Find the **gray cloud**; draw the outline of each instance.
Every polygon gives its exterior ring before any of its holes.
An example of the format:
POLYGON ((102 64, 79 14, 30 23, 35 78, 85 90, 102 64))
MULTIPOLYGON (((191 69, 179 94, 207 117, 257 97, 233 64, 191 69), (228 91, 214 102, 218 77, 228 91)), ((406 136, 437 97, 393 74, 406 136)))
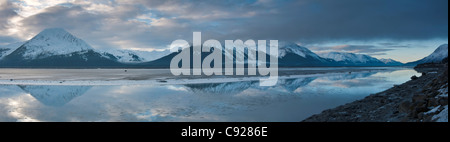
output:
POLYGON ((7 28, 9 21, 10 18, 17 16, 17 14, 13 9, 14 7, 9 1, 5 0, 0 0, 0 29, 4 29, 7 28))
MULTIPOLYGON (((438 38, 448 39, 448 0, 427 1, 423 0, 338 0, 282 0, 278 1, 270 0, 223 0, 219 1, 201 0, 197 1, 187 0, 117 0, 113 1, 103 0, 96 0, 89 3, 77 1, 69 6, 56 6, 50 7, 35 15, 27 17, 20 21, 22 32, 37 33, 45 28, 56 27, 64 28, 84 39, 96 47, 142 48, 164 48, 174 40, 179 39, 192 39, 192 31, 202 31, 204 39, 216 39, 220 40, 233 39, 273 39, 293 41, 312 44, 333 41, 359 41, 382 40, 387 39, 391 41, 408 40, 426 40, 438 38)), ((394 48, 404 48, 403 45, 372 45, 374 47, 355 45, 346 48, 345 50, 374 54, 381 54, 394 48)), ((14 10, 2 4, 0 8, 0 26, 4 27, 6 17, 15 16, 14 10)))
POLYGON ((8 36, 7 34, 9 33, 7 31, 10 27, 10 19, 18 16, 16 12, 14 10, 15 6, 10 3, 9 1, 5 0, 0 0, 0 44, 16 42, 17 40, 16 38, 8 36))
POLYGON ((313 41, 311 42, 337 40, 362 40, 385 39, 406 40, 417 39, 448 38, 448 0, 442 0, 427 1, 419 0, 398 0, 394 1, 390 0, 341 0, 337 1, 321 0, 308 0, 292 4, 285 5, 280 13, 259 17, 258 20, 251 20, 247 21, 248 25, 252 25, 248 31, 253 31, 262 38, 267 37, 275 36, 281 39, 300 40, 304 42, 313 41))

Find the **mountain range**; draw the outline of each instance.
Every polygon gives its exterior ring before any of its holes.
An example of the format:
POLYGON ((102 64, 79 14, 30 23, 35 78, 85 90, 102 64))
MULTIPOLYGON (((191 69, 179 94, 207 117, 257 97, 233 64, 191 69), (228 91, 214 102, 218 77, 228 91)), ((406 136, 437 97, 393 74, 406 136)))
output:
POLYGON ((382 66, 391 65, 388 63, 382 62, 382 61, 378 59, 367 55, 350 53, 330 52, 331 53, 321 54, 320 55, 321 57, 329 59, 332 59, 342 65, 347 66, 382 66))
MULTIPOLYGON (((12 44, 4 47, 0 47, 0 68, 12 67, 15 68, 168 68, 173 57, 180 53, 178 52, 170 53, 168 50, 147 52, 147 51, 124 50, 102 49, 96 49, 92 47, 83 40, 76 37, 63 29, 55 28, 51 29, 46 29, 28 41, 12 44)), ((433 54, 418 61, 405 64, 391 59, 379 59, 366 55, 360 54, 332 52, 318 55, 307 48, 294 43, 286 42, 279 42, 279 67, 318 67, 341 66, 403 66, 405 65, 412 66, 423 63, 435 62, 439 62, 448 56, 448 45, 446 44, 439 47, 433 54)), ((230 56, 224 52, 224 58, 235 58, 234 56, 230 56)), ((201 53, 203 59, 211 53, 201 53)), ((248 50, 243 54, 247 57, 248 50)), ((273 55, 267 54, 268 57, 273 55)))

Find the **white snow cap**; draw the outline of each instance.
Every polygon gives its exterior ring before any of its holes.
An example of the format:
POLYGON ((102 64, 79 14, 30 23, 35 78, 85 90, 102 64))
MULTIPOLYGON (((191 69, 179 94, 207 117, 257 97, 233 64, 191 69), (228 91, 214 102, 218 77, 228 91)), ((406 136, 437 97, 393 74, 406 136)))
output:
POLYGON ((22 56, 26 59, 30 59, 43 58, 55 55, 65 55, 76 52, 83 52, 94 49, 84 41, 74 36, 65 30, 60 28, 52 28, 50 29, 46 29, 37 35, 29 41, 22 46, 26 48, 25 52, 22 56))
MULTIPOLYGON (((145 51, 132 50, 114 49, 101 49, 96 51, 103 54, 101 55, 110 54, 114 56, 118 59, 119 62, 126 63, 136 63, 152 61, 163 57, 170 54, 170 52, 169 50, 159 51, 151 51, 153 52, 145 51)), ((104 57, 108 58, 107 56, 104 57)))
POLYGON ((380 61, 386 64, 391 64, 402 63, 393 59, 379 59, 380 61))
POLYGON ((321 54, 321 57, 335 60, 336 61, 343 61, 355 63, 361 63, 376 62, 380 62, 379 60, 370 56, 362 54, 347 53, 333 52, 329 52, 331 53, 321 54))
POLYGON ((280 41, 279 44, 279 57, 281 58, 285 56, 289 53, 292 53, 300 56, 305 58, 308 56, 315 58, 319 60, 324 60, 316 54, 311 51, 307 48, 301 46, 297 44, 292 42, 280 41))

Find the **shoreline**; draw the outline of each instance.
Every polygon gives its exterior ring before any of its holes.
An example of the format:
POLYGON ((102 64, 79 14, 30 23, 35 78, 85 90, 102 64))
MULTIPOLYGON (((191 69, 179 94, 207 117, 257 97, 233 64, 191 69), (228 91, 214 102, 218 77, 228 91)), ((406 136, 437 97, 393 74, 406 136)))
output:
MULTIPOLYGON (((171 76, 168 70, 129 70, 125 72, 122 70, 100 70, 101 75, 98 70, 55 70, 55 72, 46 72, 46 70, 35 70, 36 72, 30 74, 28 70, 24 73, 13 69, 12 71, 0 70, 0 85, 58 85, 56 86, 72 85, 76 86, 83 85, 100 85, 104 86, 111 85, 165 85, 188 84, 224 83, 232 82, 251 81, 260 81, 260 79, 265 79, 269 76, 250 76, 246 75, 242 76, 201 76, 197 77, 187 76, 171 76), (83 76, 78 76, 74 77, 72 74, 82 74, 83 76)), ((304 68, 302 69, 285 69, 280 71, 279 74, 278 79, 290 79, 310 77, 332 76, 343 75, 358 73, 381 72, 387 72, 401 70, 404 68, 345 68, 329 69, 317 68, 313 69, 309 68, 304 68)))
POLYGON ((410 81, 393 87, 377 94, 373 94, 363 99, 337 107, 332 109, 326 110, 319 114, 314 115, 302 121, 303 122, 448 122, 448 64, 445 64, 444 67, 433 71, 429 70, 420 77, 412 77, 410 81))

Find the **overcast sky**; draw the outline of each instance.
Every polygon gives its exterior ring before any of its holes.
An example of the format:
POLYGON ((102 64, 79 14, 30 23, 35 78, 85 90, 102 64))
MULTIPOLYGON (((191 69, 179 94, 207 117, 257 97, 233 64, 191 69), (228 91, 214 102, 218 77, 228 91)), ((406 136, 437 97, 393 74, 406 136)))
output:
POLYGON ((212 39, 222 40, 247 39, 261 40, 259 39, 290 41, 295 42, 318 53, 336 51, 368 54, 380 58, 391 58, 404 62, 413 61, 424 57, 433 52, 439 45, 448 43, 448 0, 0 0, 0 45, 28 40, 45 28, 64 28, 78 37, 85 40, 95 48, 114 48, 148 50, 166 49, 172 41, 179 39, 192 40, 192 32, 198 31, 203 33, 203 40, 212 39))

